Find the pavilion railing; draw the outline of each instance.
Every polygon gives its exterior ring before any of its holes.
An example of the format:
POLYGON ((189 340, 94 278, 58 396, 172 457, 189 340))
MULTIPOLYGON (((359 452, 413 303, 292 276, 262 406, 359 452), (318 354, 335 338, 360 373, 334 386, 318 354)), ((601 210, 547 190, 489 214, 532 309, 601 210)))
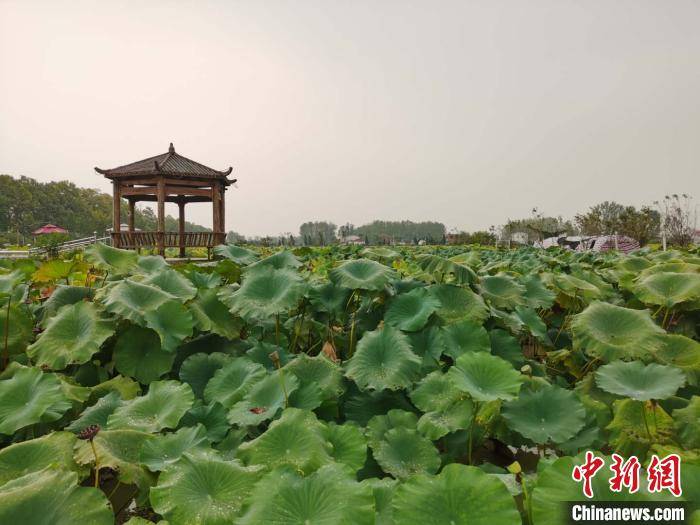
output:
POLYGON ((156 247, 160 245, 159 240, 162 239, 162 247, 205 247, 210 248, 219 244, 224 244, 226 233, 202 232, 185 232, 183 235, 178 232, 163 232, 149 231, 127 232, 113 232, 112 237, 113 245, 122 248, 135 248, 156 247))

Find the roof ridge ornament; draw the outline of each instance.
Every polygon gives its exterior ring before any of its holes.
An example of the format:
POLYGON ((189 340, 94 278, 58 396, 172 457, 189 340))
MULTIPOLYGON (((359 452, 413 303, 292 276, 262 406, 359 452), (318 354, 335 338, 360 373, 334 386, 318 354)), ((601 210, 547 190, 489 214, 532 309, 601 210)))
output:
POLYGON ((160 171, 160 167, 157 160, 154 160, 154 163, 155 171, 160 171))
POLYGON ((169 153, 175 153, 175 150, 172 142, 170 142, 169 149, 169 153))

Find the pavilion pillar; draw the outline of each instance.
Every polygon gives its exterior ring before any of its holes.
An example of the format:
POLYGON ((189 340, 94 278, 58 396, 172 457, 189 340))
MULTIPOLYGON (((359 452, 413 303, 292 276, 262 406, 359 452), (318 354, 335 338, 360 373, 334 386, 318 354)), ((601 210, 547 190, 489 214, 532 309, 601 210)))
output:
POLYGON ((186 204, 184 200, 180 200, 178 203, 179 213, 179 257, 184 259, 185 255, 185 204, 186 204))
POLYGON ((218 242, 221 224, 220 216, 221 212, 221 208, 220 204, 221 198, 220 185, 216 182, 212 184, 212 198, 213 218, 212 222, 213 240, 214 244, 218 242))
POLYGON ((165 255, 164 235, 165 229, 165 181, 163 177, 160 177, 157 182, 157 231, 156 235, 157 239, 157 246, 158 252, 161 256, 165 255))
POLYGON ((112 241, 112 245, 118 248, 120 244, 121 210, 121 186, 119 180, 113 180, 113 218, 112 241))
POLYGON ((220 239, 221 244, 225 243, 226 230, 225 225, 225 194, 226 188, 222 183, 220 193, 220 231, 222 234, 222 239, 220 239))
POLYGON ((129 206, 128 211, 128 229, 129 233, 133 233, 135 230, 135 201, 133 198, 129 198, 128 201, 129 206))

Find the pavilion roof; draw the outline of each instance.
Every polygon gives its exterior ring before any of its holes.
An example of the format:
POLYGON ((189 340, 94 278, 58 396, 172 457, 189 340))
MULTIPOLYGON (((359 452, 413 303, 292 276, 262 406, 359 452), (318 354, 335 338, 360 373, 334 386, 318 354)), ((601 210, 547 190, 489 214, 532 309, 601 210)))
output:
POLYGON ((216 170, 176 153, 174 147, 171 142, 168 152, 111 169, 103 169, 95 167, 96 171, 108 178, 123 178, 137 176, 147 176, 164 175, 168 177, 203 179, 218 179, 230 184, 236 181, 227 179, 227 177, 232 171, 231 167, 223 171, 216 170))

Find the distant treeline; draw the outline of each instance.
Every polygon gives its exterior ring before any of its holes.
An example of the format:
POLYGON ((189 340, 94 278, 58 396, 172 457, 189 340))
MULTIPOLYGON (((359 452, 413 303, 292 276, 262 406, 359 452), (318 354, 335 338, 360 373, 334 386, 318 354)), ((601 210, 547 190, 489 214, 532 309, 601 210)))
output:
MULTIPOLYGON (((99 236, 108 228, 112 228, 112 196, 94 189, 81 188, 68 181, 42 183, 27 177, 14 178, 8 175, 0 175, 0 244, 20 243, 31 242, 31 235, 34 230, 48 223, 54 224, 67 229, 71 238, 85 237, 97 232, 99 236)), ((144 230, 155 230, 157 221, 155 214, 151 208, 136 208, 135 227, 144 230)), ((178 231, 177 219, 171 216, 166 216, 166 231, 178 231)), ((189 231, 208 231, 207 228, 187 222, 185 227, 189 231)), ((123 200, 122 211, 122 222, 127 223, 127 203, 123 200)))

